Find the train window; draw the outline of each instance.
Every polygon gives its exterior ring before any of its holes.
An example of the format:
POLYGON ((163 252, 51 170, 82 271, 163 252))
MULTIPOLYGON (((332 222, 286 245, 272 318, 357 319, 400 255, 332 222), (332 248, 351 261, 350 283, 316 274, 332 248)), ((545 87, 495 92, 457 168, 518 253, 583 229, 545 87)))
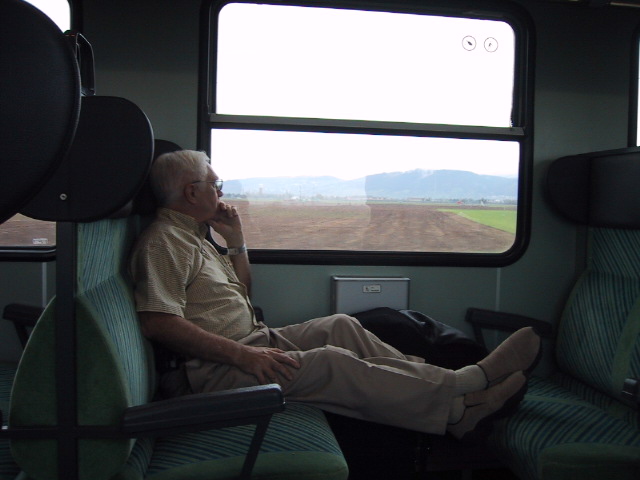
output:
POLYGON ((527 131, 526 54, 523 48, 526 31, 511 15, 475 12, 470 18, 447 2, 448 10, 398 12, 390 3, 389 10, 353 7, 336 8, 337 2, 315 2, 314 6, 216 2, 211 5, 207 73, 200 92, 207 105, 201 136, 203 147, 210 150, 215 172, 225 180, 225 200, 238 206, 243 214, 247 239, 256 262, 391 264, 507 264, 521 254, 525 243, 528 146, 531 142, 527 131))
MULTIPOLYGON (((18 213, 0 225, 0 257, 16 258, 29 258, 35 256, 39 257, 43 254, 50 255, 55 247, 56 239, 56 232, 55 223, 35 220, 18 213)), ((63 31, 69 30, 71 25, 71 12, 70 3, 66 0, 25 0, 50 17, 58 27, 63 31)))

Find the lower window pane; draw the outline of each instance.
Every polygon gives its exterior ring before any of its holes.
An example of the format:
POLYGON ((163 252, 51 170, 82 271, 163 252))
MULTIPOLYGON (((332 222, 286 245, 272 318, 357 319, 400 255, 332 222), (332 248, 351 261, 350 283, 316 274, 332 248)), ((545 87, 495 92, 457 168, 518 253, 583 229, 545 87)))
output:
POLYGON ((233 130, 212 130, 212 167, 225 182, 223 200, 238 206, 242 215, 247 243, 253 249, 490 253, 506 252, 514 243, 516 227, 519 146, 518 142, 368 135, 233 130))
POLYGON ((16 215, 4 222, 0 227, 0 247, 51 247, 56 245, 56 227, 55 222, 48 222, 36 220, 17 213, 16 215))

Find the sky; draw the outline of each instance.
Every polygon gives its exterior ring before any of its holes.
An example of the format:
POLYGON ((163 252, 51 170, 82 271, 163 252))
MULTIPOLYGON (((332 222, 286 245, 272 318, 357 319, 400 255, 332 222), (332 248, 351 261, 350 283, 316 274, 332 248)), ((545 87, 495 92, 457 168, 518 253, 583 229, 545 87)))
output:
POLYGON ((59 26, 63 32, 70 28, 70 10, 68 0, 25 0, 29 3, 38 8, 46 14, 59 26))
POLYGON ((515 142, 423 138, 341 134, 320 134, 316 133, 243 131, 239 130, 214 130, 212 135, 211 156, 213 168, 220 177, 226 180, 260 177, 328 175, 343 179, 354 179, 377 173, 407 171, 416 169, 433 170, 446 169, 471 171, 480 174, 506 176, 517 176, 519 157, 519 144, 515 142))
POLYGON ((251 4, 228 4, 220 12, 218 43, 217 113, 435 123, 459 123, 493 126, 509 126, 513 83, 514 35, 512 28, 506 22, 391 13, 251 4))

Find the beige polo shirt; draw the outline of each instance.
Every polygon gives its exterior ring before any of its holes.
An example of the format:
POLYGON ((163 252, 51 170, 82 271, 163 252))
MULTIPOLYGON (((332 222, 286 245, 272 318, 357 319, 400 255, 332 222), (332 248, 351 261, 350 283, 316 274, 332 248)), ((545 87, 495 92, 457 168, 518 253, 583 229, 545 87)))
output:
POLYGON ((134 292, 137 311, 153 311, 181 316, 209 332, 237 340, 246 336, 257 328, 258 324, 245 287, 239 280, 228 257, 220 255, 214 247, 205 237, 208 225, 199 224, 191 217, 169 209, 161 208, 158 212, 155 220, 141 235, 137 241, 131 256, 130 269, 135 288, 134 292))

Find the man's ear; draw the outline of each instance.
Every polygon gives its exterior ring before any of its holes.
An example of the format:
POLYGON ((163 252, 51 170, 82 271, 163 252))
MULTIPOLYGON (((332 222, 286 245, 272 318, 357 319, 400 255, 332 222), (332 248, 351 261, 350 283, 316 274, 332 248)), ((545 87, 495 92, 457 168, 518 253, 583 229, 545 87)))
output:
POLYGON ((190 183, 185 185, 183 191, 183 195, 185 199, 188 203, 193 204, 197 203, 198 201, 197 189, 196 184, 192 183, 190 183))

